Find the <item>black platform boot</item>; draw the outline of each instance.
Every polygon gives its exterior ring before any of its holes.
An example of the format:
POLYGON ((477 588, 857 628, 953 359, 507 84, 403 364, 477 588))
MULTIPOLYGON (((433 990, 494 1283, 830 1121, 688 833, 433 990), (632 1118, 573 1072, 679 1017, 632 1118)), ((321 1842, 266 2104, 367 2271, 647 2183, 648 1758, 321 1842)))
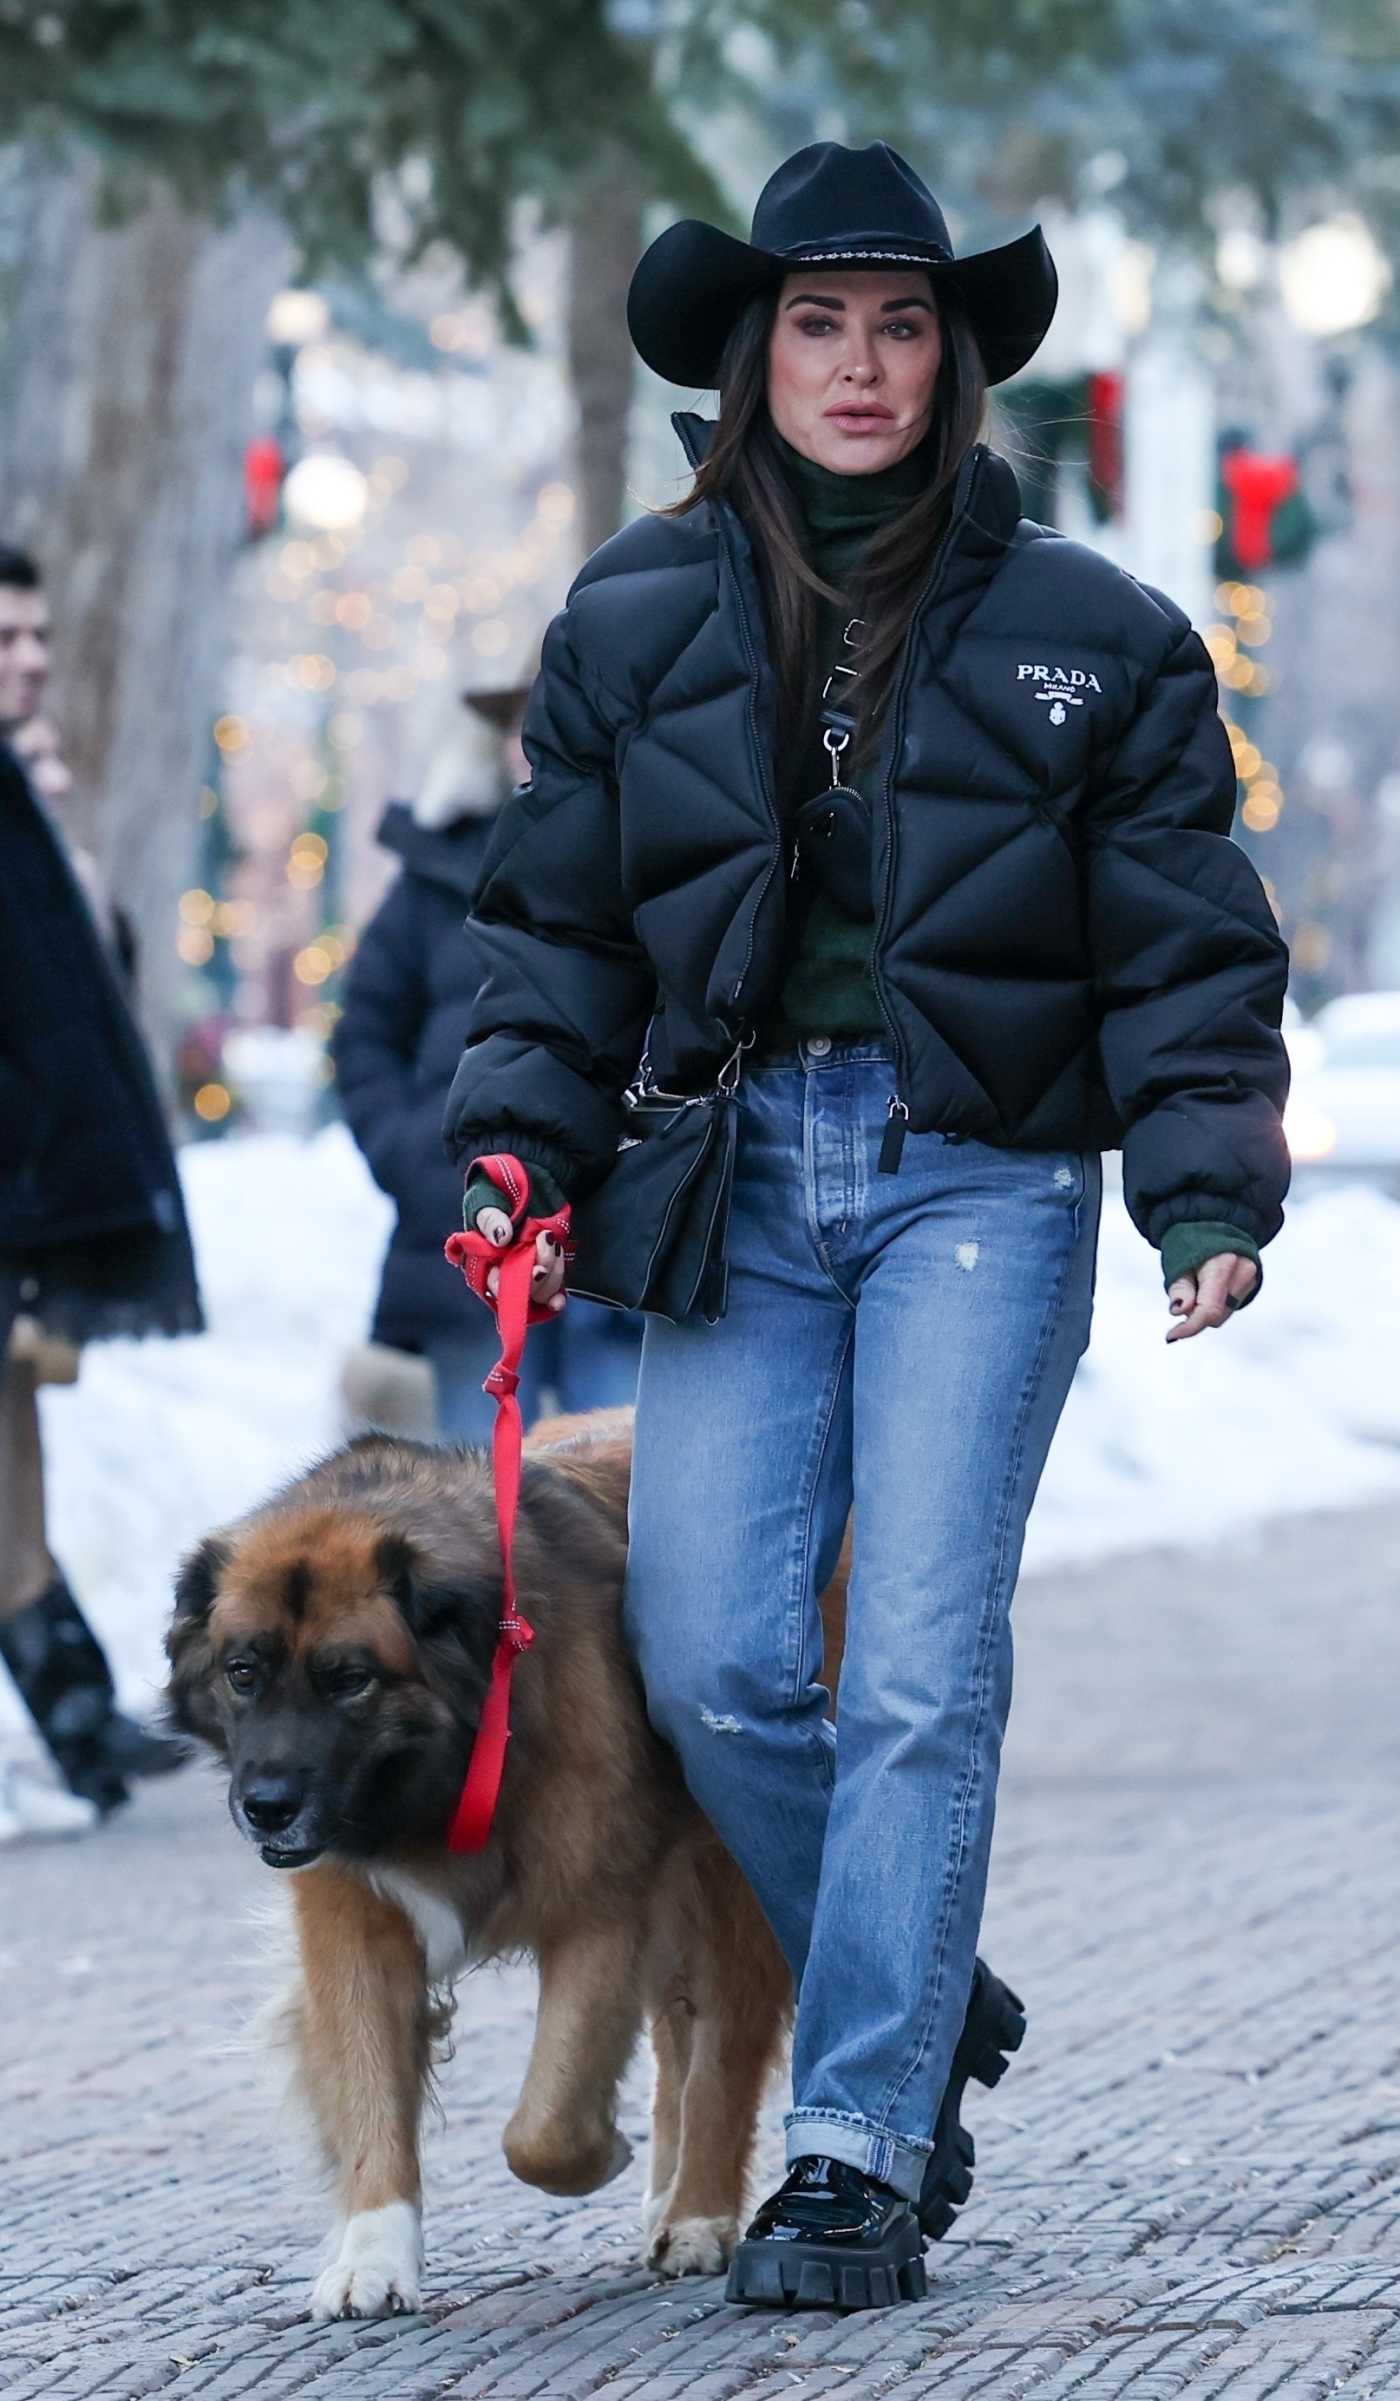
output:
POLYGON ((866 2309, 922 2298, 926 2291, 922 2234, 912 2205, 889 2186, 843 2162, 816 2154, 799 2157, 776 2193, 758 2210, 735 2253, 726 2284, 726 2299, 754 2305, 866 2309))
POLYGON ((935 2130, 934 2146, 925 2169, 917 2206, 919 2224, 929 2241, 943 2238, 972 2190, 975 2149, 972 2135, 960 2123, 961 2103, 968 2081, 974 2078, 990 2089, 998 2083, 1024 2038, 1027 2017, 1021 2000, 978 1957, 967 2009, 935 2130))
POLYGON ((127 1775, 169 1772, 191 1755, 185 1743, 147 1732, 116 1710, 113 1680, 104 1652, 61 1576, 41 1596, 10 1617, 0 1619, 0 1655, 69 1789, 94 1803, 105 1814, 128 1799, 127 1775))

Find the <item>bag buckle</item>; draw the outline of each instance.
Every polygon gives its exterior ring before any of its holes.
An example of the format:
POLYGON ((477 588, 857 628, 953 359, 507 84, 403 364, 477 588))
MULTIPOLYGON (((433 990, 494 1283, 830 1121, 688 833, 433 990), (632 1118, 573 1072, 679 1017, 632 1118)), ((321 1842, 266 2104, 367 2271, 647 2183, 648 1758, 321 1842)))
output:
POLYGON ((730 1057, 720 1071, 716 1084, 716 1091, 730 1097, 737 1087, 740 1077, 743 1052, 752 1046, 756 1038, 756 1032, 752 1030, 740 1039, 730 1057))

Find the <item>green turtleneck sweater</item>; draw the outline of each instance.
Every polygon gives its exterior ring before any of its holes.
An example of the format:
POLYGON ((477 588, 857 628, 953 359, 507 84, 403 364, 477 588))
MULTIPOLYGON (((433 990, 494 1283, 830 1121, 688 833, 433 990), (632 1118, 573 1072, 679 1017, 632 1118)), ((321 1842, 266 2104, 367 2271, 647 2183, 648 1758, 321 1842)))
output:
MULTIPOLYGON (((846 914, 808 871, 791 882, 782 978, 778 999, 759 1027, 764 1043, 775 1043, 818 1032, 845 1037, 887 1036, 888 1030, 871 975, 874 916, 861 921, 846 914)), ((780 456, 799 507, 804 551, 809 564, 828 582, 845 588, 873 536, 926 486, 931 471, 926 441, 889 467, 864 474, 834 472, 809 458, 776 435, 780 456)), ((830 764, 815 717, 810 736, 780 779, 779 803, 784 816, 830 783, 830 764)), ((850 657, 842 640, 850 606, 818 601, 817 654, 823 668, 850 657)), ((841 759, 843 779, 855 783, 871 763, 868 751, 841 759)))

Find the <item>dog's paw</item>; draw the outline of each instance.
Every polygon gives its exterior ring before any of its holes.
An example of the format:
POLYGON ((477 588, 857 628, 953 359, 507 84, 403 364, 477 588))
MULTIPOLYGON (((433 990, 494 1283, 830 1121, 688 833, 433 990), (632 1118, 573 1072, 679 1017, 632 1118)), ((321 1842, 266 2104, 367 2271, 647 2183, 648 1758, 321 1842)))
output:
POLYGON ((520 2180, 554 2194, 576 2197, 594 2192, 614 2180, 630 2164, 632 2145, 620 2129, 608 2123, 581 2130, 551 2116, 535 2122, 519 2111, 504 2130, 503 2147, 510 2170, 520 2180))
POLYGON ((395 2202, 373 2211, 358 2213, 346 2222, 336 2260, 319 2275, 312 2289, 311 2315, 318 2322, 413 2313, 419 2309, 422 2249, 420 2212, 412 2203, 395 2202))
POLYGON ((645 2265, 667 2277, 722 2274, 727 2267, 739 2240, 738 2221, 731 2217, 695 2217, 672 2219, 664 2216, 651 2235, 645 2254, 645 2265))
POLYGON ((641 2229, 645 2245, 649 2243, 665 2213, 670 2199, 673 2184, 669 2183, 662 2188, 648 2191, 643 2202, 641 2214, 641 2229))

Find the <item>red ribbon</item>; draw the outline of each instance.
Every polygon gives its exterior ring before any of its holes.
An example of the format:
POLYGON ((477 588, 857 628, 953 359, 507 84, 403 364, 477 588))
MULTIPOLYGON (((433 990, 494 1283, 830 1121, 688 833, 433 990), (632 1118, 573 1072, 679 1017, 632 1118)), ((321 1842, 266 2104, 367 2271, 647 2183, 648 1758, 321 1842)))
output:
POLYGON ((568 1205, 548 1217, 525 1216, 530 1187, 525 1169, 513 1154, 493 1154, 471 1160, 467 1177, 481 1169, 507 1195, 513 1231, 511 1242, 497 1246, 476 1230, 453 1233, 444 1244, 446 1259, 460 1269, 472 1291, 495 1310, 502 1350, 482 1388, 499 1403, 493 1434, 493 1468, 497 1520, 503 1567, 503 1608, 489 1686, 447 1843, 453 1853, 480 1851, 489 1837, 503 1775, 508 1741, 511 1678, 516 1660, 534 1639, 534 1629, 517 1609, 512 1545, 520 1491, 523 1423, 516 1395, 527 1327, 558 1314, 530 1297, 533 1272, 537 1262, 536 1238, 542 1230, 558 1237, 567 1264, 575 1255, 568 1237, 571 1213, 568 1205), (485 1285, 491 1268, 501 1270, 494 1305, 485 1285))
POLYGON ((1227 453, 1221 464, 1221 477, 1232 502, 1230 534, 1235 556, 1244 572, 1257 572, 1272 563, 1272 520, 1277 508, 1300 488, 1296 462, 1289 457, 1260 455, 1242 449, 1227 453))

